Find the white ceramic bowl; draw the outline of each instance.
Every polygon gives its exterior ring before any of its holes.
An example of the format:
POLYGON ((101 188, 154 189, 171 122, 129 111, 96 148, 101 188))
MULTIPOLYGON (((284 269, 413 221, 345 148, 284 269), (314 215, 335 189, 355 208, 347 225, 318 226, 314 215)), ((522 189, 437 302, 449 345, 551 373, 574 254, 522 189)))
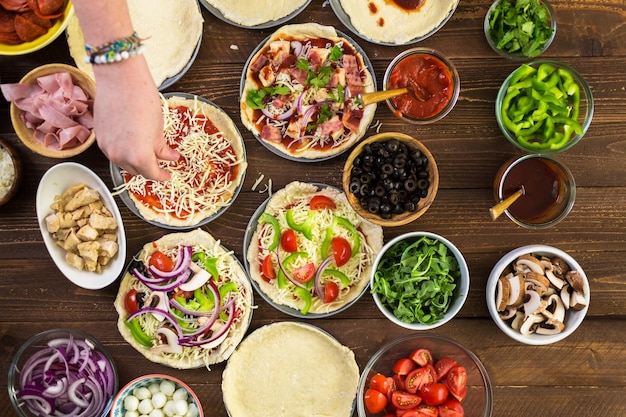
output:
MULTIPOLYGON (((128 411, 125 407, 130 406, 128 402, 125 403, 126 398, 132 395, 139 399, 144 397, 138 394, 137 389, 146 388, 150 394, 148 402, 159 405, 159 401, 155 397, 155 393, 150 390, 151 385, 156 393, 156 387, 163 387, 162 382, 167 381, 173 383, 174 390, 181 390, 179 394, 170 395, 168 388, 161 392, 164 394, 165 401, 170 401, 182 400, 176 396, 186 392, 186 398, 182 401, 186 402, 189 412, 181 414, 196 417, 204 417, 203 409, 197 396, 194 392, 186 383, 175 377, 163 374, 147 374, 149 375, 140 376, 129 382, 118 392, 113 401, 110 411, 110 417, 123 417, 132 415, 133 411, 128 411), (191 411, 192 406, 196 408, 198 413, 191 411)), ((167 408, 162 415, 172 415, 167 408)), ((176 405, 169 405, 165 404, 160 408, 167 407, 176 407, 176 405)), ((158 412, 153 413, 144 413, 151 415, 158 415, 158 412)), ((139 412, 137 415, 143 414, 139 412)))
POLYGON ((380 311, 391 321, 397 325, 412 330, 429 330, 440 326, 446 323, 456 316, 461 309, 468 295, 470 282, 469 270, 466 262, 460 250, 451 242, 442 236, 428 232, 410 232, 398 236, 385 244, 380 252, 375 259, 370 280, 370 286, 373 298, 380 311), (453 295, 448 308, 443 317, 432 323, 426 324, 419 322, 407 322, 399 319, 381 298, 380 294, 376 290, 376 275, 380 265, 384 260, 386 253, 398 243, 407 242, 412 243, 423 237, 430 239, 435 239, 446 246, 448 250, 448 255, 454 257, 458 265, 458 276, 454 279, 456 287, 453 292, 453 295))
POLYGON ((581 324, 588 309, 590 298, 590 291, 588 279, 583 269, 574 258, 562 250, 546 245, 528 245, 510 251, 496 263, 491 272, 486 285, 486 298, 487 306, 494 322, 506 335, 519 342, 531 345, 545 345, 561 341, 573 333, 581 324), (535 333, 523 334, 518 330, 513 329, 508 321, 501 318, 496 305, 496 294, 498 281, 503 271, 522 255, 530 254, 552 258, 558 257, 564 260, 571 270, 577 270, 582 281, 584 294, 585 306, 578 311, 571 308, 566 310, 564 321, 565 329, 558 334, 539 334, 535 333))
POLYGON ((80 164, 72 162, 66 162, 55 165, 44 174, 39 184, 36 197, 36 204, 38 221, 44 242, 53 260, 59 269, 72 283, 83 288, 94 290, 103 288, 114 282, 120 275, 124 269, 126 260, 126 237, 121 215, 113 197, 104 182, 90 169, 80 164), (47 231, 45 217, 54 212, 50 207, 54 200, 55 196, 62 194, 68 187, 80 182, 99 192, 102 200, 107 208, 113 215, 117 222, 117 242, 119 246, 117 255, 104 267, 101 273, 82 271, 71 266, 65 260, 66 251, 57 245, 52 235, 47 231))

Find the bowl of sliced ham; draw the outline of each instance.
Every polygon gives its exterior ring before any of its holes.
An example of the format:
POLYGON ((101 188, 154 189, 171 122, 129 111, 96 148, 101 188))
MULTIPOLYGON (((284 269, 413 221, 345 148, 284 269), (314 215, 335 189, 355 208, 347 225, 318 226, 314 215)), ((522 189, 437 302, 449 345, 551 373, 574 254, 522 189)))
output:
POLYGON ((6 100, 11 103, 10 112, 13 127, 20 140, 31 150, 46 157, 64 159, 80 154, 96 142, 93 130, 93 103, 95 95, 95 82, 78 68, 64 64, 47 64, 33 70, 24 76, 19 83, 5 84, 0 85, 1 90, 6 100))

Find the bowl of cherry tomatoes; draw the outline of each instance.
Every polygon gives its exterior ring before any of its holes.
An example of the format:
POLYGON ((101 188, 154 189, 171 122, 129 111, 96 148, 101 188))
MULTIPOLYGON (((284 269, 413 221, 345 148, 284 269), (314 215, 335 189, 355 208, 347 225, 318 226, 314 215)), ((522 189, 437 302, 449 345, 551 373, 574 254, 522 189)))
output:
POLYGON ((357 400, 358 417, 381 417, 389 415, 409 417, 435 416, 444 417, 458 417, 469 416, 492 417, 493 395, 491 381, 483 364, 477 356, 461 344, 449 338, 433 334, 412 334, 389 342, 373 355, 363 370, 359 382, 357 400))

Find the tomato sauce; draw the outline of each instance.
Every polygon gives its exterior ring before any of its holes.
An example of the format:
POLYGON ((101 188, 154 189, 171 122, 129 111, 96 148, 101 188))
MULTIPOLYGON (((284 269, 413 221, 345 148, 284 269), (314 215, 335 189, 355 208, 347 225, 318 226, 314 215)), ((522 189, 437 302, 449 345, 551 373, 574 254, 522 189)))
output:
POLYGON ((412 54, 401 60, 395 65, 390 75, 388 89, 408 88, 409 92, 390 99, 398 112, 408 117, 416 119, 425 119, 435 116, 445 108, 452 98, 454 90, 453 76, 447 65, 437 57, 427 54, 412 54))
POLYGON ((394 3, 399 7, 402 9, 409 11, 416 10, 420 9, 425 2, 425 0, 386 0, 388 2, 394 3))

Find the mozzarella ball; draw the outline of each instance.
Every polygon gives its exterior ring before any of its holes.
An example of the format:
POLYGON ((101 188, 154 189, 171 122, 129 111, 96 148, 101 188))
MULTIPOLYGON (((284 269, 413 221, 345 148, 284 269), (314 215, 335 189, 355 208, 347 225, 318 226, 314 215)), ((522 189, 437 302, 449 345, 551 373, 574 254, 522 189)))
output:
POLYGON ((174 401, 174 410, 176 415, 179 415, 184 416, 188 410, 188 404, 186 400, 179 399, 174 401))
POLYGON ((154 393, 151 399, 153 407, 156 409, 162 409, 166 403, 167 402, 167 398, 165 394, 164 393, 159 391, 159 392, 154 393))
POLYGON ((164 414, 168 417, 173 417, 175 413, 174 410, 174 401, 170 399, 168 399, 168 400, 163 408, 163 410, 164 414))
POLYGON ((150 412, 149 417, 163 417, 165 416, 162 410, 160 409, 155 409, 150 412))
POLYGON ((160 388, 160 384, 157 382, 153 382, 155 383, 151 383, 148 387, 148 389, 151 393, 153 395, 156 393, 161 391, 160 388))
POLYGON ((180 400, 184 400, 187 401, 188 397, 188 393, 186 389, 181 387, 174 392, 172 397, 174 401, 180 400))
POLYGON ((176 389, 175 385, 172 381, 168 380, 162 380, 159 387, 162 393, 169 397, 172 396, 176 389))
POLYGON ((136 411, 127 411, 124 413, 124 417, 139 417, 139 413, 136 411))
POLYGON ((189 404, 188 410, 184 417, 198 417, 199 415, 199 411, 197 407, 194 403, 190 403, 192 404, 189 404))
POLYGON ((148 398, 141 400, 138 406, 138 411, 142 414, 149 414, 154 408, 152 404, 152 401, 148 398))
POLYGON ((140 388, 136 388, 133 392, 134 396, 138 398, 139 400, 143 400, 151 397, 151 393, 148 388, 144 387, 138 387, 140 388))
POLYGON ((125 410, 128 411, 137 411, 139 403, 139 399, 133 395, 128 395, 124 400, 123 405, 125 410))

